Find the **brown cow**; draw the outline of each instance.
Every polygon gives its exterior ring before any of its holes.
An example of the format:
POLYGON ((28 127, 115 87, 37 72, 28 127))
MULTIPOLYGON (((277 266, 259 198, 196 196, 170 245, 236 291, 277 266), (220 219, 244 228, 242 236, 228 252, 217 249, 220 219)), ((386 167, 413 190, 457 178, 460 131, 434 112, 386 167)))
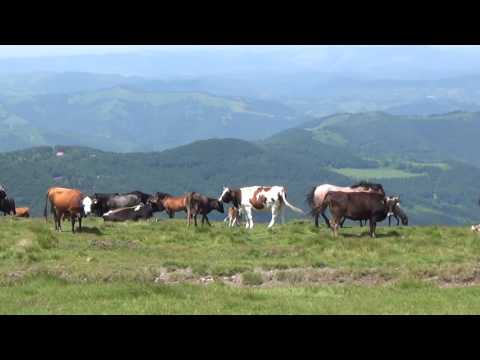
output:
POLYGON ((154 205, 159 209, 164 209, 170 218, 174 218, 175 213, 181 211, 187 212, 187 220, 190 220, 189 208, 187 205, 189 196, 192 193, 187 193, 181 196, 173 196, 166 193, 156 192, 149 198, 147 202, 154 205))
POLYGON ((16 208, 16 216, 18 217, 29 218, 30 216, 29 212, 29 208, 27 207, 22 207, 20 208, 16 208))
POLYGON ((338 228, 342 219, 347 218, 351 220, 369 220, 371 237, 375 237, 376 223, 385 219, 389 214, 393 213, 394 209, 398 203, 398 198, 391 198, 377 193, 357 192, 347 192, 331 191, 326 194, 320 211, 323 213, 328 206, 333 216, 331 228, 334 236, 338 236, 338 228))
POLYGON ((87 216, 91 211, 92 199, 89 197, 83 194, 77 189, 73 189, 54 187, 48 190, 46 194, 44 213, 45 218, 47 222, 47 211, 48 201, 50 201, 51 211, 54 216, 55 226, 55 230, 62 231, 61 226, 61 219, 66 216, 70 217, 72 225, 72 232, 75 232, 75 221, 78 216, 79 222, 79 230, 81 230, 81 221, 83 216, 87 216))

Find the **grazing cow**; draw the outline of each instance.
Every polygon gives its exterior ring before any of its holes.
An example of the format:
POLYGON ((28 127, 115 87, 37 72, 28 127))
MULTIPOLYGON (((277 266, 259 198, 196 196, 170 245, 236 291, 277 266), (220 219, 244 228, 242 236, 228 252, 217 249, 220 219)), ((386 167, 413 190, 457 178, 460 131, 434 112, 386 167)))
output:
POLYGON ((240 225, 240 219, 241 213, 239 209, 235 207, 230 207, 228 210, 228 215, 224 220, 224 222, 228 222, 228 225, 229 227, 238 226, 240 225))
POLYGON ((93 197, 93 211, 97 216, 101 216, 105 213, 111 210, 129 207, 136 206, 141 203, 141 196, 136 194, 120 194, 116 193, 108 194, 103 194, 95 193, 93 197))
POLYGON ((279 213, 281 215, 282 223, 284 223, 284 205, 296 212, 303 213, 301 209, 295 207, 288 202, 286 198, 286 191, 284 187, 280 186, 274 186, 270 187, 262 186, 253 186, 236 189, 224 188, 219 200, 226 203, 232 203, 234 207, 239 208, 246 214, 247 221, 246 224, 246 228, 253 228, 252 208, 258 211, 267 211, 271 209, 272 217, 268 227, 269 229, 273 226, 279 213))
POLYGON ((370 226, 370 235, 375 238, 376 223, 385 219, 388 215, 392 213, 398 202, 398 198, 389 198, 377 193, 355 192, 346 193, 346 192, 333 191, 326 194, 321 210, 323 211, 328 207, 332 214, 332 230, 335 237, 338 235, 338 229, 340 221, 345 218, 357 221, 360 220, 369 220, 370 226))
POLYGON ((130 220, 137 221, 141 219, 150 219, 153 215, 154 211, 153 207, 149 204, 146 205, 142 203, 136 206, 111 210, 101 216, 105 220, 103 221, 108 221, 117 222, 130 220))
MULTIPOLYGON (((348 187, 341 187, 329 184, 326 184, 315 186, 312 189, 307 195, 306 200, 309 205, 311 209, 310 214, 314 217, 315 221, 315 226, 319 226, 318 222, 320 214, 323 217, 327 226, 330 227, 330 222, 328 218, 324 212, 320 212, 319 209, 321 209, 326 195, 329 191, 339 191, 348 193, 353 192, 359 192, 376 193, 386 196, 382 185, 363 181, 348 187)), ((360 222, 361 227, 363 222, 360 222)))
POLYGON ((4 216, 9 215, 15 215, 16 213, 16 211, 15 202, 13 198, 4 197, 6 198, 0 199, 0 212, 1 210, 4 214, 4 216))
POLYGON ((192 193, 187 193, 182 196, 178 196, 176 197, 169 194, 160 192, 155 192, 152 196, 148 201, 156 205, 159 209, 159 211, 165 210, 169 217, 170 218, 174 218, 176 212, 183 211, 187 212, 187 221, 190 221, 190 217, 189 208, 187 205, 189 196, 192 193))
POLYGON ((48 190, 46 194, 44 213, 46 221, 48 220, 47 210, 48 204, 50 201, 51 211, 54 216, 55 230, 62 231, 61 224, 62 218, 69 217, 72 224, 72 232, 75 232, 75 221, 78 216, 79 222, 79 230, 81 230, 81 225, 82 217, 87 216, 91 211, 93 201, 90 197, 83 194, 77 189, 62 188, 58 187, 53 187, 48 190))
POLYGON ((15 214, 17 217, 28 218, 30 217, 29 210, 29 208, 27 207, 23 207, 19 208, 16 208, 16 214, 15 214))
POLYGON ((399 226, 400 222, 400 218, 402 222, 402 225, 408 225, 408 218, 406 214, 400 206, 400 198, 398 197, 393 197, 389 199, 395 200, 396 199, 398 201, 396 205, 393 210, 393 213, 388 215, 388 218, 389 226, 391 226, 391 218, 394 216, 397 222, 397 226, 399 226))
POLYGON ((198 193, 194 192, 188 194, 187 206, 189 207, 190 218, 188 220, 188 226, 191 222, 191 218, 193 215, 195 226, 197 226, 197 215, 200 214, 202 215, 202 226, 206 220, 209 226, 212 226, 207 216, 212 210, 216 210, 221 213, 224 213, 224 208, 222 202, 216 199, 210 198, 198 193))

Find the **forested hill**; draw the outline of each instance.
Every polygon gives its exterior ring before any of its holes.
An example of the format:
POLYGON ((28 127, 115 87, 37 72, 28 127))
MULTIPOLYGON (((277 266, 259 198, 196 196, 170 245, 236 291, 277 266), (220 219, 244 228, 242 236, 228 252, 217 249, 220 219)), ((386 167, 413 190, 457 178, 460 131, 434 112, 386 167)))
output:
MULTIPOLYGON (((448 161, 440 163, 430 162, 411 162, 403 170, 385 166, 378 160, 364 158, 344 147, 318 141, 314 132, 302 129, 292 129, 268 139, 255 143, 234 139, 214 139, 196 142, 162 152, 121 154, 101 151, 83 147, 40 147, 0 154, 0 182, 5 184, 19 206, 31 206, 35 215, 39 215, 44 206, 46 188, 56 185, 79 188, 86 193, 141 190, 149 192, 160 191, 179 194, 189 191, 198 191, 214 197, 218 196, 223 186, 274 185, 286 185, 290 201, 306 210, 305 195, 314 184, 331 183, 346 186, 365 178, 377 180, 383 184, 388 194, 401 195, 402 205, 406 210, 412 224, 463 224, 478 221, 479 211, 477 203, 480 169, 458 162, 448 161), (57 151, 64 151, 64 156, 57 156, 57 151)), ((287 211, 290 217, 295 215, 287 211)))

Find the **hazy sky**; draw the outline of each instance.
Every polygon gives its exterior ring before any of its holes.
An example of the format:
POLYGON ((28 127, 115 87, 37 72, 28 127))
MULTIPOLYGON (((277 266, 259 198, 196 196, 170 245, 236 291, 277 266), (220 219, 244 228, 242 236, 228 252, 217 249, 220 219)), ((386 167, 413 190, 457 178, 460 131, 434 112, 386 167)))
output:
MULTIPOLYGON (((297 48, 301 49, 310 48, 327 49, 333 46, 314 45, 302 46, 284 46, 256 45, 252 46, 222 45, 160 45, 0 45, 0 58, 23 57, 63 56, 69 56, 87 54, 131 53, 150 51, 179 51, 197 49, 222 49, 230 51, 255 50, 259 51, 264 50, 291 48, 297 48)), ((456 49, 466 50, 471 49, 479 50, 480 46, 448 46, 431 46, 437 48, 449 50, 456 49)), ((337 46, 340 47, 355 47, 353 46, 337 46)), ((402 47, 397 45, 395 47, 402 47)))

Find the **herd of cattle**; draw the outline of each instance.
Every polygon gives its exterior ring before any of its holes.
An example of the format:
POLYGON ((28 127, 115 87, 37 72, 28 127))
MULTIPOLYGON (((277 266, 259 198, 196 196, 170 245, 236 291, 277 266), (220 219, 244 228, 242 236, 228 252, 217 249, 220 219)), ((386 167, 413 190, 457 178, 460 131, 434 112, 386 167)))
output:
MULTIPOLYGON (((302 215, 304 211, 287 202, 287 193, 284 186, 253 186, 240 188, 224 188, 219 198, 211 198, 196 192, 189 192, 179 197, 160 192, 149 194, 138 191, 127 193, 96 193, 91 196, 87 195, 76 189, 53 187, 47 191, 45 198, 44 217, 48 220, 48 203, 54 219, 55 230, 62 231, 62 221, 70 219, 73 233, 77 219, 80 231, 83 218, 91 214, 101 217, 106 221, 119 221, 149 219, 157 212, 165 211, 171 219, 177 212, 186 212, 187 224, 191 225, 192 219, 197 227, 197 216, 202 215, 202 225, 206 222, 211 225, 207 215, 214 210, 224 214, 224 204, 231 204, 225 221, 230 226, 238 226, 243 215, 246 228, 254 228, 252 211, 271 211, 272 216, 267 228, 273 227, 279 215, 283 224, 285 206, 302 215)), ((399 226, 399 218, 404 226, 408 224, 408 218, 400 206, 400 197, 387 197, 382 185, 363 182, 347 187, 340 187, 328 184, 316 186, 308 193, 307 198, 311 214, 314 218, 317 228, 320 215, 332 230, 334 236, 338 235, 338 228, 342 226, 346 219, 358 221, 363 225, 362 221, 369 221, 371 237, 375 237, 376 223, 388 218, 390 226, 391 216, 395 217, 399 226), (329 220, 325 213, 328 208, 333 217, 329 220)), ((0 185, 0 211, 22 217, 29 217, 29 208, 16 208, 14 200, 8 197, 5 187, 0 185)))

